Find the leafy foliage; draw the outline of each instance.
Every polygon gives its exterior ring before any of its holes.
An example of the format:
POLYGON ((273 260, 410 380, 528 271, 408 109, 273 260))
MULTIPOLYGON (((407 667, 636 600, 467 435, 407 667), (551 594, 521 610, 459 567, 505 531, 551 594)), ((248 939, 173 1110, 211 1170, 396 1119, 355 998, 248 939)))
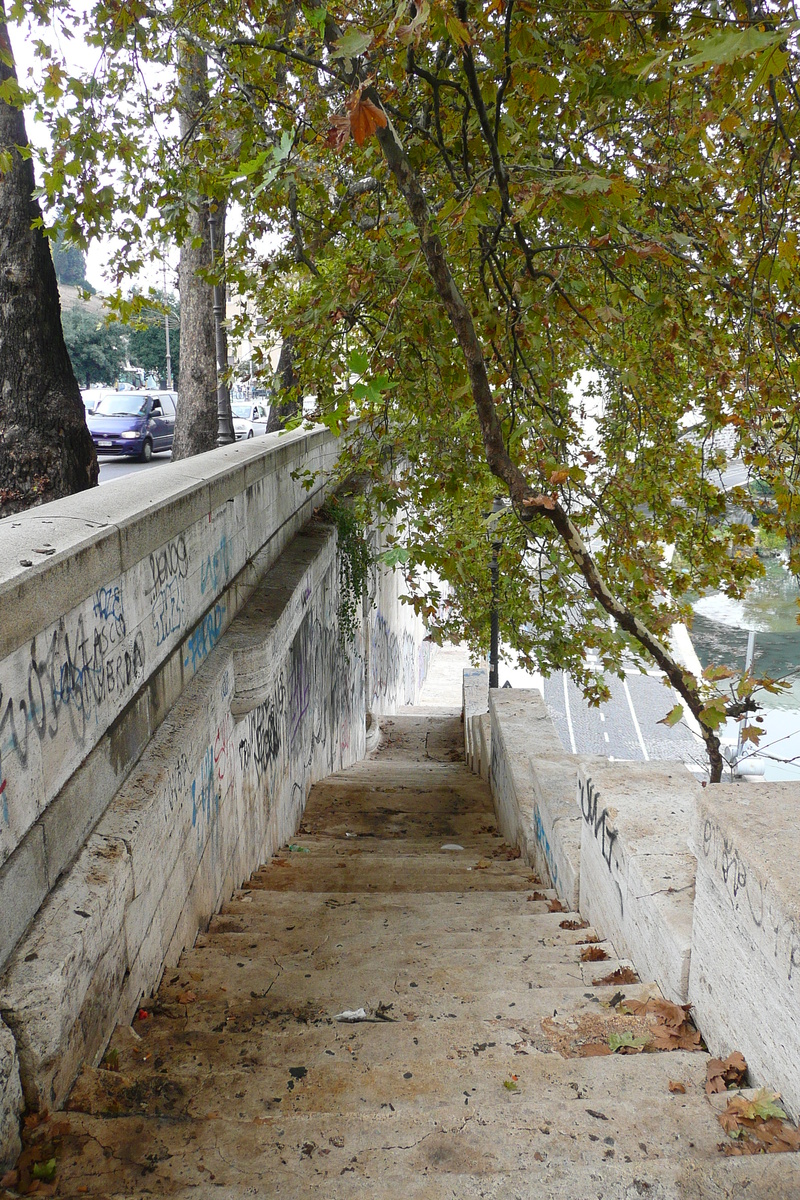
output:
POLYGON ((345 643, 352 643, 361 623, 361 601, 367 594, 370 571, 374 562, 374 557, 362 522, 353 505, 337 497, 332 497, 320 511, 320 515, 332 521, 336 525, 339 568, 339 631, 341 640, 345 643))
MULTIPOLYGON (((607 695, 605 680, 586 665, 592 647, 605 671, 619 671, 630 650, 654 657, 700 724, 715 770, 722 769, 716 731, 731 712, 755 706, 754 691, 732 699, 715 679, 695 680, 676 663, 664 642, 673 623, 688 618, 690 594, 716 587, 738 596, 761 571, 746 513, 757 506, 748 488, 737 489, 732 509, 719 481, 727 452, 739 455, 774 493, 774 509, 760 519, 786 532, 800 572, 800 464, 797 137, 797 21, 788 0, 761 9, 733 0, 698 6, 676 0, 649 11, 597 4, 534 6, 524 0, 401 1, 393 13, 369 0, 318 6, 238 0, 215 6, 97 0, 85 31, 98 50, 98 66, 83 78, 68 75, 52 37, 40 38, 45 85, 40 97, 55 146, 44 167, 44 192, 63 206, 65 226, 76 241, 112 230, 119 239, 118 278, 142 263, 148 240, 185 237, 193 196, 227 196, 241 217, 229 240, 227 279, 242 297, 241 327, 259 317, 294 345, 294 368, 330 427, 342 428, 355 410, 361 420, 342 471, 369 475, 381 510, 399 520, 414 603, 444 635, 485 643, 490 593, 483 518, 501 477, 512 500, 501 554, 503 635, 527 666, 569 670, 595 702, 607 695), (208 56, 210 98, 190 138, 171 137, 181 43, 208 56), (437 578, 451 588, 447 608, 437 578)), ((66 5, 18 4, 74 33, 84 18, 66 5)))

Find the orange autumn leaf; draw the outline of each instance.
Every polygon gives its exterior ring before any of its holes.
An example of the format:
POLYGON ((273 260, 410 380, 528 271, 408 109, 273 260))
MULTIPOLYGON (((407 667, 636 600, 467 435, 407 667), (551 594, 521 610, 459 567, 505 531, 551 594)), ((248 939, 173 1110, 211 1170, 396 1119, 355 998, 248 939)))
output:
POLYGON ((385 113, 368 99, 358 96, 348 103, 350 118, 350 130, 354 139, 359 147, 363 146, 368 139, 375 133, 377 129, 386 127, 388 123, 385 113))

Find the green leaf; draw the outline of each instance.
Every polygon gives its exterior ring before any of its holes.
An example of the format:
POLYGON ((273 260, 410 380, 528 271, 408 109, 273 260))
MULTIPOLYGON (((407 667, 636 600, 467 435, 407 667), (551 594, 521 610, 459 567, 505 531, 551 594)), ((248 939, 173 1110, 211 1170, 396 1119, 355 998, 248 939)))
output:
POLYGON ((302 10, 307 22, 320 33, 324 31, 327 14, 327 10, 324 6, 320 7, 312 8, 303 5, 302 10))
POLYGON ((369 357, 361 350, 354 349, 350 352, 347 362, 350 372, 363 376, 369 368, 369 357))
POLYGON ((776 1103, 779 1098, 779 1094, 770 1092, 762 1087, 750 1101, 754 1115, 765 1120, 776 1118, 780 1120, 787 1120, 787 1114, 780 1104, 776 1103))
POLYGON ((410 554, 408 550, 403 547, 395 546, 386 550, 379 556, 378 561, 391 568, 408 562, 410 558, 410 554))
POLYGON ((35 1179, 45 1182, 50 1182, 54 1179, 57 1168, 57 1161, 55 1157, 47 1161, 34 1164, 32 1168, 32 1174, 35 1179))
POLYGON ((351 27, 334 45, 334 49, 331 53, 331 58, 356 58, 365 52, 373 42, 374 38, 370 32, 360 30, 356 27, 351 27))
POLYGON ((454 15, 449 15, 446 19, 445 25, 448 33, 453 41, 460 49, 468 46, 473 42, 468 28, 461 20, 454 15))
POLYGON ((663 724, 671 728, 678 724, 684 715, 684 709, 682 704, 676 704, 665 717, 656 723, 663 724))
POLYGON ((733 677, 738 673, 733 670, 725 666, 716 666, 712 665, 703 670, 703 678, 711 682, 715 682, 733 677))
POLYGON ((613 1053, 623 1048, 638 1049, 642 1049, 650 1043, 650 1037, 646 1035, 636 1037, 630 1030, 626 1030, 619 1034, 612 1032, 609 1036, 608 1043, 613 1053))

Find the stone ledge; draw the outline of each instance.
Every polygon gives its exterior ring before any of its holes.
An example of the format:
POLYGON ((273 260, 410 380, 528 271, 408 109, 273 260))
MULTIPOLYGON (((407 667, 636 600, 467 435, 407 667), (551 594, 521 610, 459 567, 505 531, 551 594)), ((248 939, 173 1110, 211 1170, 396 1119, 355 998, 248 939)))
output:
POLYGON ((795 1117, 800 1116, 800 917, 800 790, 796 783, 761 783, 753 784, 717 785, 704 793, 698 805, 690 842, 697 858, 697 887, 689 993, 701 1029, 712 1053, 725 1055, 736 1048, 745 1055, 754 1083, 776 1088, 795 1117))
POLYGON ((582 817, 580 913, 614 944, 619 954, 632 958, 642 978, 655 981, 669 999, 682 1004, 687 1001, 694 892, 694 860, 688 849, 689 835, 701 787, 679 763, 615 763, 597 759, 590 768, 579 766, 578 795, 582 817))

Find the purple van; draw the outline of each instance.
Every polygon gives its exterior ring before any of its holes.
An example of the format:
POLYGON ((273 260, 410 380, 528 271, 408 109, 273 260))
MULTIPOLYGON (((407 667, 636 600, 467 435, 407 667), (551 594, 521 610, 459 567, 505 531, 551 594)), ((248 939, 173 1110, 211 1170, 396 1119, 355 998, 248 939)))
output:
POLYGON ((87 424, 98 455, 122 455, 137 457, 147 463, 154 452, 171 450, 173 443, 177 395, 171 391, 136 391, 103 392, 95 407, 87 415, 87 424))

